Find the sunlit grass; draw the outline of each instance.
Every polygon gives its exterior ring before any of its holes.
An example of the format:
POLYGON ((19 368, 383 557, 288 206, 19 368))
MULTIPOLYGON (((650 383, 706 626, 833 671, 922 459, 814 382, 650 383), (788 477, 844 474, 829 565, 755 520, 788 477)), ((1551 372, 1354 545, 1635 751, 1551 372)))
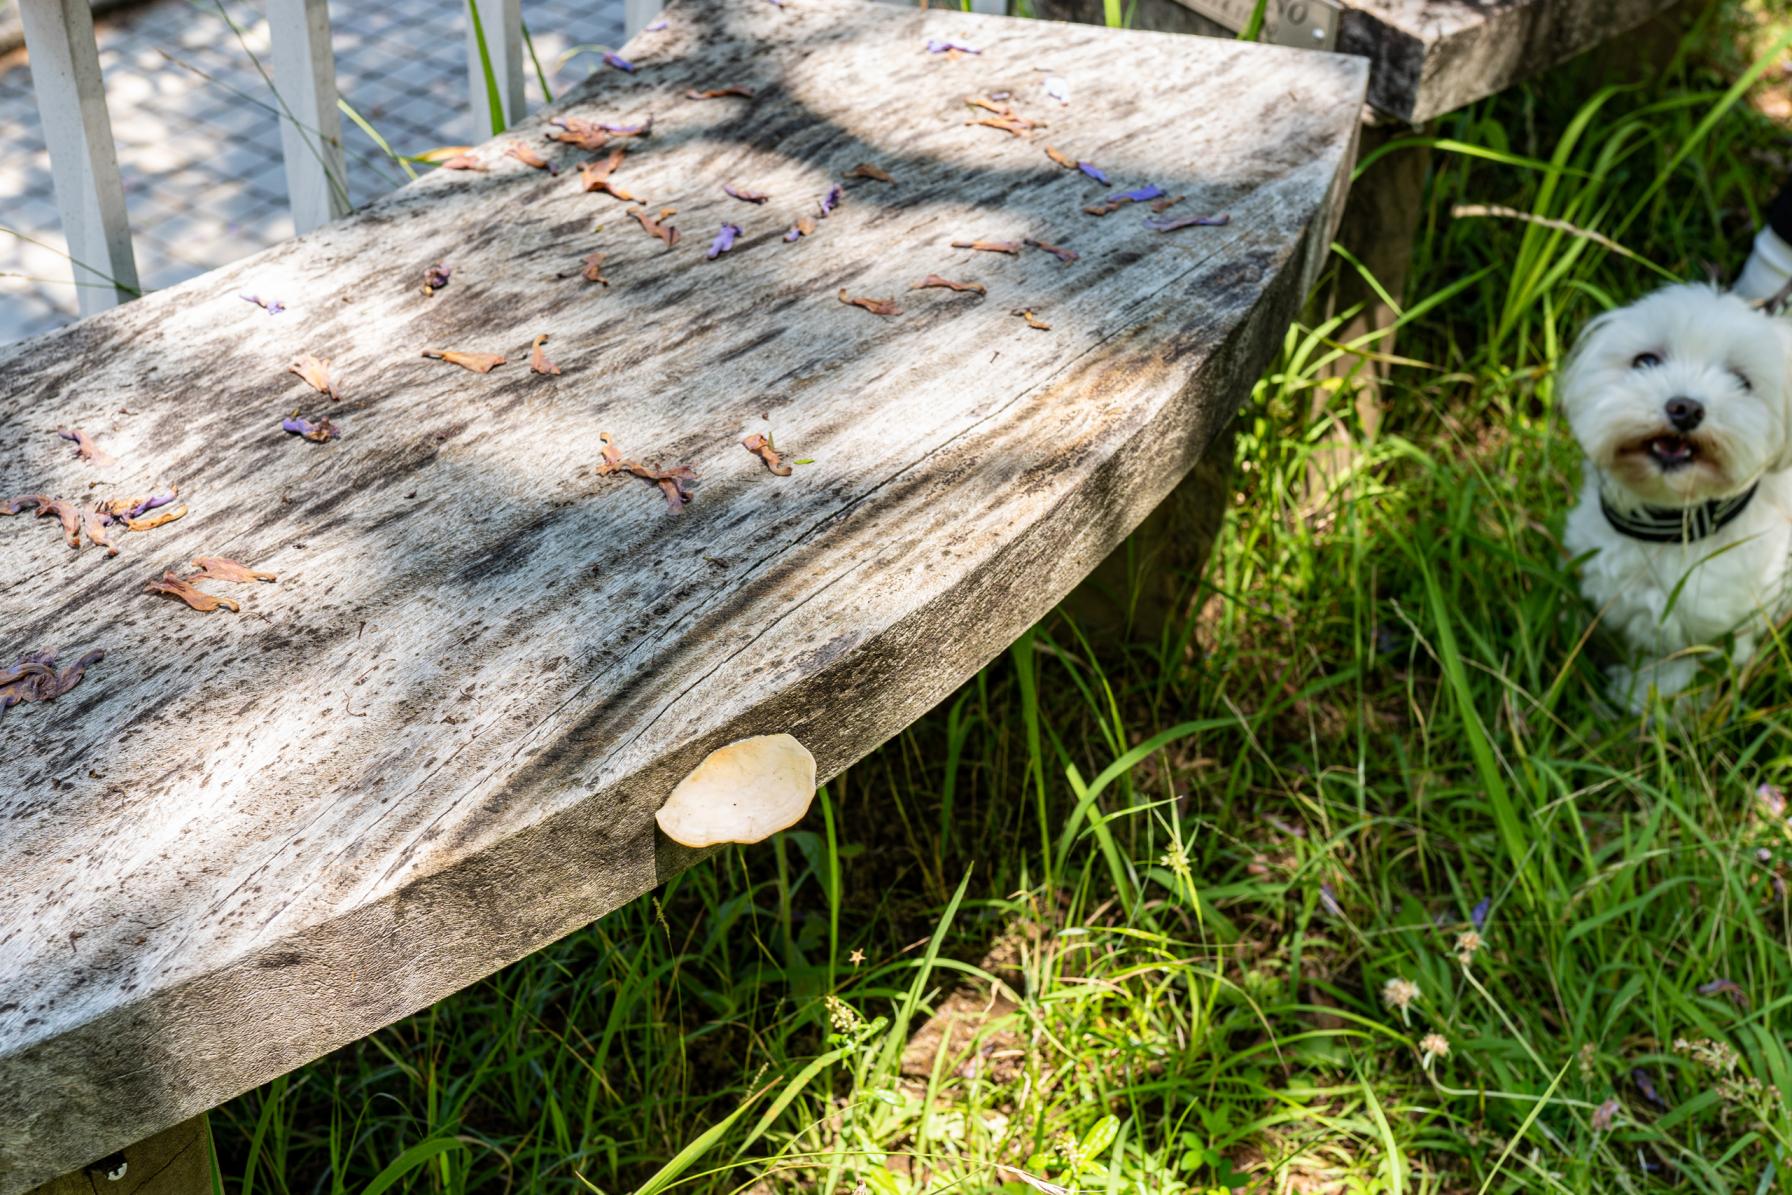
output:
POLYGON ((1238 426, 1236 507, 1185 619, 1159 642, 1089 646, 1066 616, 1054 616, 918 725, 830 784, 810 821, 763 846, 730 852, 449 1001, 231 1104, 213 1117, 229 1183, 260 1191, 406 1190, 1028 1192, 1030 1180, 1081 1191, 1203 1192, 1237 1183, 1275 1192, 1792 1191, 1791 920, 1785 888, 1792 832, 1755 794, 1786 777, 1792 672, 1776 659, 1735 686, 1716 676, 1705 713, 1678 723, 1615 721, 1600 711, 1601 638, 1573 586, 1556 536, 1578 465, 1553 408, 1552 373, 1573 330, 1600 306, 1714 262, 1733 272, 1785 145, 1734 85, 1777 38, 1714 8, 1658 82, 1604 91, 1573 68, 1439 122, 1424 226, 1397 340, 1338 344, 1337 324, 1295 328, 1238 426), (1378 388, 1372 429, 1353 362, 1391 352, 1410 361, 1378 388), (1502 205, 1558 223, 1450 215, 1457 204, 1502 205), (962 1015, 950 1032, 921 1026, 942 1006, 962 1015))

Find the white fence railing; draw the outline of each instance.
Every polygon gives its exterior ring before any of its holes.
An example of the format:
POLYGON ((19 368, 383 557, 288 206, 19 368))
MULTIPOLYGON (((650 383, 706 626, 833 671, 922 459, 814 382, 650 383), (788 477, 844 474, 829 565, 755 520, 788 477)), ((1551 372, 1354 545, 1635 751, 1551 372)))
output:
MULTIPOLYGON (((111 307, 140 291, 89 0, 20 0, 24 39, 51 164, 55 192, 82 316, 111 307)), ((266 0, 274 87, 290 209, 296 232, 303 233, 347 213, 350 209, 327 0, 266 0)), ((466 36, 470 106, 479 139, 486 139, 525 116, 523 38, 520 0, 463 0, 468 12, 466 36)), ((658 15, 664 0, 622 0, 626 41, 658 15)), ((1008 0, 969 0, 973 11, 1005 13, 1008 0)))

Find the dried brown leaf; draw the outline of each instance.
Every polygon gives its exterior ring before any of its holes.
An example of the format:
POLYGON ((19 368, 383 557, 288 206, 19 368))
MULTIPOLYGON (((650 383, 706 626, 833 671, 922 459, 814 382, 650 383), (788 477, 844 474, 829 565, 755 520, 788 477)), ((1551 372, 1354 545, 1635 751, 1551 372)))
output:
POLYGON ((190 563, 198 571, 188 576, 187 580, 213 579, 226 582, 249 584, 257 582, 274 582, 277 578, 275 573, 254 570, 229 558, 205 556, 194 558, 190 563))
POLYGON ((83 429, 58 427, 55 432, 61 437, 74 443, 79 458, 88 460, 100 467, 107 467, 117 462, 114 457, 98 446, 93 437, 83 429))
POLYGON ((150 578, 145 583, 145 591, 153 593, 164 594, 178 598, 197 611, 208 614, 222 607, 234 613, 240 613, 240 605, 232 599, 211 595, 197 589, 191 582, 191 578, 182 578, 176 575, 173 570, 166 570, 161 578, 150 578))
POLYGON ((1051 254, 1066 264, 1077 261, 1079 255, 1073 250, 1060 246, 1031 238, 1027 238, 1025 244, 1051 254))
POLYGON ((1014 117, 984 117, 963 122, 967 126, 977 126, 988 127, 1005 132, 1017 137, 1024 137, 1031 126, 1030 122, 1023 122, 1014 117))
POLYGON ((617 147, 602 161, 587 162, 580 166, 581 185, 585 192, 603 192, 625 202, 638 202, 637 198, 613 182, 610 176, 622 163, 626 155, 625 148, 617 147))
POLYGON ((113 519, 103 508, 97 507, 93 510, 81 512, 82 528, 89 542, 105 548, 108 556, 116 556, 119 552, 118 547, 110 542, 110 529, 113 519))
POLYGON ((670 513, 678 514, 691 498, 691 486, 697 479, 692 467, 680 465, 665 469, 656 469, 630 459, 624 459, 608 432, 600 434, 604 461, 597 469, 599 475, 624 472, 653 483, 663 492, 670 513))
POLYGON ((606 255, 600 252, 594 252, 587 255, 583 260, 582 276, 586 281, 596 283, 608 287, 610 281, 602 275, 602 266, 606 255))
POLYGON ((1073 170, 1077 169, 1077 161, 1053 147, 1048 145, 1044 151, 1049 159, 1061 167, 1073 170))
POLYGON ((1021 242, 1005 241, 970 241, 956 240, 951 243, 951 247, 990 252, 997 252, 1012 255, 1018 255, 1022 247, 1021 242))
POLYGON ((302 354, 289 364, 286 371, 298 376, 315 390, 326 395, 334 401, 340 401, 341 395, 331 377, 329 369, 329 360, 309 354, 302 354))
POLYGON ((518 144, 511 144, 506 150, 506 156, 514 158, 529 167, 557 174, 558 170, 547 160, 526 145, 518 144))
POLYGON ((845 289, 841 288, 838 293, 839 301, 844 304, 860 307, 875 315, 888 317, 901 314, 901 309, 893 299, 879 299, 864 297, 849 297, 845 289))
POLYGON ((188 511, 188 507, 184 504, 168 507, 163 507, 150 514, 137 517, 127 517, 124 522, 127 529, 134 532, 152 530, 182 518, 188 511))
POLYGON ((791 466, 782 464, 780 454, 776 451, 768 437, 758 432, 749 435, 742 440, 743 447, 761 459, 772 473, 778 476, 789 477, 793 471, 791 466))
POLYGON ((533 373, 544 375, 559 375, 562 370, 546 356, 543 346, 549 338, 549 334, 544 333, 536 336, 531 344, 530 368, 533 373))
POLYGON ((861 162, 848 171, 845 177, 852 178, 862 178, 885 183, 894 183, 895 179, 880 167, 872 163, 861 162))
POLYGON ((698 100, 708 100, 727 97, 735 97, 751 99, 756 95, 753 89, 742 85, 730 85, 722 87, 701 90, 693 89, 686 92, 687 98, 698 100))
POLYGON ((431 349, 423 351, 421 355, 426 358, 439 359, 451 364, 458 365, 477 373, 489 373, 494 367, 507 363, 507 358, 499 354, 461 352, 450 350, 437 350, 431 349))
POLYGON ((1175 195, 1173 196, 1164 196, 1152 201, 1149 206, 1154 213, 1162 213, 1170 207, 1184 201, 1185 195, 1175 195))
POLYGON ((52 651, 29 653, 10 667, 0 667, 0 714, 15 704, 50 701, 69 691, 80 682, 86 669, 104 658, 104 651, 96 649, 81 656, 72 664, 59 671, 55 668, 56 653, 52 651))
POLYGON ((663 241, 668 248, 675 246, 679 236, 677 228, 662 223, 674 209, 662 209, 661 214, 657 219, 648 216, 646 207, 641 207, 628 210, 628 215, 636 219, 647 233, 663 241))
POLYGON ((1032 309, 1016 309, 1013 314, 1023 317, 1030 328, 1041 330, 1050 330, 1051 325, 1038 319, 1032 309))
POLYGON ((918 282, 911 284, 910 290, 937 288, 949 289, 956 292, 968 292, 984 295, 988 292, 983 284, 975 282, 955 282, 937 274, 931 274, 918 282))
POLYGON ((440 163, 440 169, 465 171, 486 172, 487 168, 479 162, 476 156, 470 152, 460 154, 449 158, 440 163))

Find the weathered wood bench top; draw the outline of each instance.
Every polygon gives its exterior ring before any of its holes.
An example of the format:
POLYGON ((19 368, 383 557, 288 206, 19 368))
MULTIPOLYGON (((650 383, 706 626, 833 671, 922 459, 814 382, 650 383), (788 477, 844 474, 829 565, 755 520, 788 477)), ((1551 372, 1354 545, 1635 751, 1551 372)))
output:
POLYGON ((656 835, 653 811, 706 752, 749 733, 792 732, 832 775, 910 723, 1049 609, 1175 485, 1266 364, 1322 260, 1350 166, 1366 78, 1361 60, 1259 46, 832 0, 685 3, 623 51, 638 70, 604 72, 558 111, 606 122, 655 121, 610 178, 681 231, 675 248, 648 235, 616 197, 581 190, 578 152, 536 122, 475 151, 486 172, 443 170, 309 236, 0 354, 0 498, 41 493, 91 502, 179 483, 185 519, 71 552, 49 519, 0 518, 0 668, 29 651, 107 652, 75 689, 0 715, 0 1189, 6 1195, 101 1156, 413 1012, 637 896, 693 856, 656 835), (143 582, 208 554, 277 573, 274 584, 199 586, 241 601, 242 613, 198 613, 143 582), (597 471, 603 432, 630 458, 695 470, 694 500, 676 515, 653 483, 597 471), (977 124, 965 96, 996 93, 1045 128, 1026 138, 977 124), (1148 182, 1186 199, 1155 217, 1141 202, 1096 219, 1083 206, 1148 182), (952 248, 955 239, 1067 245, 1078 260, 952 248), (284 369, 302 353, 330 359, 337 405, 284 369), (425 349, 504 353, 510 362, 485 375, 419 355, 425 349), (339 440, 311 444, 279 426, 294 409, 341 425, 339 440), (781 478, 740 444, 758 430, 799 466, 781 478), (842 179, 844 202, 795 243, 785 233, 842 179), (117 466, 78 459, 58 426, 93 432, 117 466), (1046 144, 1106 171, 1113 189, 1047 159, 1046 144), (908 287, 933 273, 986 285, 987 295, 908 287), (1145 220, 1223 213, 1227 224, 1157 232, 1145 220), (559 376, 532 374, 528 346, 542 332, 559 376), (841 293, 897 301, 890 318, 841 302, 841 293), (724 221, 744 229, 731 252, 704 256, 724 221), (526 145, 561 167, 557 178, 505 153, 526 145), (449 285, 425 297, 424 267, 451 265, 449 285), (589 253, 602 252, 607 287, 580 277, 589 253), (861 162, 889 172, 894 184, 846 176, 861 162), (725 195, 724 183, 773 196, 758 206, 725 195), (740 84, 757 97, 685 98, 740 84), (1046 77, 1068 84, 1068 105, 1046 95, 1046 77), (931 38, 982 52, 929 52, 931 38), (274 316, 240 295, 285 303, 274 316))
MULTIPOLYGON (((1671 6, 1674 0, 1336 0, 1269 0, 1266 29, 1272 39, 1291 45, 1328 46, 1339 52, 1364 56, 1372 63, 1369 101, 1381 114, 1416 124, 1465 106, 1627 32, 1671 6)), ((1254 0, 1127 0, 1135 28, 1227 36, 1244 27, 1255 7, 1254 0)), ((1104 14, 1103 0, 1035 0, 1036 9, 1042 16, 1100 24, 1104 14)))

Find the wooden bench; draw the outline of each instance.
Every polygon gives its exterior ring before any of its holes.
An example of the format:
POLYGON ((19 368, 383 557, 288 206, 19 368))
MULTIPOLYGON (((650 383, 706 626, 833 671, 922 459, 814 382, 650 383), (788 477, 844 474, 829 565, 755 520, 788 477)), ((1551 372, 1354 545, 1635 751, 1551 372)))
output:
POLYGON ((144 1139, 446 996, 641 894, 698 856, 656 833, 654 811, 706 752, 750 734, 793 733, 831 776, 905 727, 1046 613, 1176 485, 1248 393, 1321 267, 1350 172, 1367 72, 1361 60, 1270 47, 836 0, 680 4, 622 51, 638 70, 604 72, 548 115, 653 125, 610 178, 680 231, 669 249, 609 195, 581 189, 581 153, 537 119, 474 152, 479 170, 442 170, 306 237, 0 353, 0 491, 97 500, 179 483, 184 519, 116 537, 120 555, 65 547, 50 519, 0 518, 5 660, 45 648, 107 652, 66 695, 0 715, 0 1195, 13 1195, 144 1139), (279 576, 255 587, 200 584, 241 601, 242 613, 199 613, 143 583, 200 555, 224 555, 279 576), (626 456, 695 471, 694 499, 675 515, 656 484, 599 469, 605 433, 626 456), (1023 137, 975 124, 966 96, 998 94, 1045 128, 1023 137), (1186 199, 1155 217, 1142 202, 1097 219, 1082 208, 1147 182, 1186 199), (329 358, 337 404, 285 369, 302 353, 329 358), (314 444, 280 429, 294 410, 339 424, 340 439, 314 444), (741 443, 769 431, 795 473, 780 478, 741 443), (505 354, 490 374, 420 355, 424 349, 505 354), (59 425, 92 432, 117 465, 79 460, 59 425), (794 243, 785 234, 842 180, 844 201, 794 243), (1047 144, 1107 172, 1112 189, 1047 158, 1047 144), (986 286, 987 295, 909 287, 934 273, 986 286), (1146 219, 1222 215, 1226 223, 1155 232, 1146 219), (530 342, 542 332, 558 376, 530 372, 530 342), (731 251, 705 257, 724 221, 744 229, 731 251), (422 294, 425 266, 452 266, 446 287, 422 294), (842 297, 895 300, 895 317, 846 304, 842 297), (953 248, 959 241, 1018 241, 1015 253, 953 248), (506 154, 513 145, 548 158, 557 177, 506 154), (762 206, 728 197, 723 184, 771 193, 762 206), (1068 82, 1068 105, 1045 94, 1047 76, 1068 82), (740 85, 755 98, 686 96, 740 85), (608 286, 581 276, 596 251, 608 286), (896 181, 847 177, 862 162, 896 181))

